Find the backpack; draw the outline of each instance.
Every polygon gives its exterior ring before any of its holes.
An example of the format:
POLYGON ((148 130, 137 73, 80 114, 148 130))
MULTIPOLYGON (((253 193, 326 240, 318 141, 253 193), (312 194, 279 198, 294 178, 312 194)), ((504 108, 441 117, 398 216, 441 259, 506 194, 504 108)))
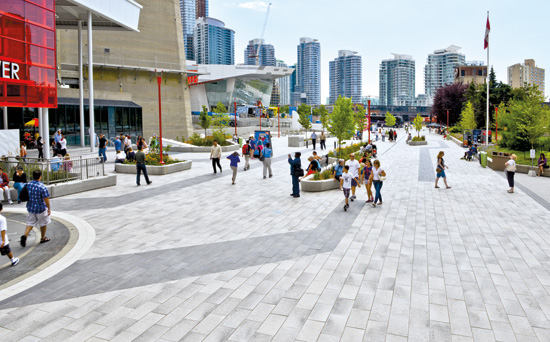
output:
POLYGON ((250 149, 248 145, 246 143, 244 146, 243 144, 242 151, 243 156, 246 155, 248 155, 250 153, 250 149))
POLYGON ((29 194, 27 186, 25 185, 21 191, 19 195, 19 199, 23 202, 25 202, 29 201, 29 194))

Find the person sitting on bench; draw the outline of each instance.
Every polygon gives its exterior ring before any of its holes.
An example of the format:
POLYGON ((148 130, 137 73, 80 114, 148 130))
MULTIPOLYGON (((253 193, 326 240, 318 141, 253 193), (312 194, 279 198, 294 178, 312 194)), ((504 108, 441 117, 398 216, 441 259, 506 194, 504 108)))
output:
POLYGON ((539 177, 543 175, 544 173, 544 169, 549 167, 547 165, 547 160, 544 154, 542 152, 538 160, 538 175, 539 177))

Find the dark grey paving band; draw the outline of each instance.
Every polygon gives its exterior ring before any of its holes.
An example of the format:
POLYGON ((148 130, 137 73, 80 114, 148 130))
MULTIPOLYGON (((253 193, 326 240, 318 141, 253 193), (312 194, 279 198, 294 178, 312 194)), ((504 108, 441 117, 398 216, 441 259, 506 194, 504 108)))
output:
POLYGON ((328 215, 318 227, 312 230, 300 231, 186 247, 101 258, 88 259, 78 261, 55 276, 31 288, 0 303, 0 309, 4 309, 54 301, 154 284, 213 273, 276 262, 333 251, 349 229, 365 205, 363 201, 351 202, 348 211, 343 210, 344 201, 328 215))

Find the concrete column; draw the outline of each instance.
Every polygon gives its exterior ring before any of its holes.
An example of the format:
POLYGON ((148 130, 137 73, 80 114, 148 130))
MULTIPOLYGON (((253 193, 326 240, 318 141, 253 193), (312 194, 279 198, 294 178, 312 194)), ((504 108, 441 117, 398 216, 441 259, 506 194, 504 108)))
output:
POLYGON ((44 151, 44 158, 46 159, 50 159, 50 155, 49 128, 49 112, 48 108, 43 108, 42 111, 43 123, 44 121, 43 127, 44 131, 44 135, 43 137, 45 146, 44 151))
POLYGON ((80 131, 81 147, 85 147, 85 128, 84 107, 84 100, 83 77, 83 54, 82 47, 83 49, 82 38, 82 21, 78 20, 78 45, 79 73, 79 102, 80 124, 80 131))
POLYGON ((90 139, 90 151, 95 153, 95 144, 94 133, 95 129, 94 124, 95 120, 94 119, 93 83, 93 54, 92 31, 92 14, 89 10, 88 13, 87 29, 88 37, 88 72, 89 94, 89 115, 90 139))
POLYGON ((3 125, 4 129, 8 130, 8 107, 3 107, 3 125))
MULTIPOLYGON (((44 138, 44 130, 43 113, 42 108, 37 108, 38 112, 39 128, 38 132, 41 137, 44 138)), ((43 140, 44 144, 46 143, 43 140)))

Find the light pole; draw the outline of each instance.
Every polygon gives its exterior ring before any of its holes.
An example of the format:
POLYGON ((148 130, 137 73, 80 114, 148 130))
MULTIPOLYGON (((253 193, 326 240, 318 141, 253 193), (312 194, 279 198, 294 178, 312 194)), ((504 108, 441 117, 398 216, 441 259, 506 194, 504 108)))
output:
POLYGON ((162 124, 161 103, 161 87, 162 77, 162 73, 161 71, 161 76, 157 76, 158 89, 158 93, 159 113, 159 123, 160 143, 160 164, 162 165, 164 164, 163 159, 163 153, 162 132, 162 124))
POLYGON ((371 111, 370 107, 371 103, 371 100, 369 100, 367 101, 368 109, 368 141, 370 144, 371 140, 370 136, 371 130, 371 111))
POLYGON ((449 109, 447 109, 447 138, 449 134, 449 109))

